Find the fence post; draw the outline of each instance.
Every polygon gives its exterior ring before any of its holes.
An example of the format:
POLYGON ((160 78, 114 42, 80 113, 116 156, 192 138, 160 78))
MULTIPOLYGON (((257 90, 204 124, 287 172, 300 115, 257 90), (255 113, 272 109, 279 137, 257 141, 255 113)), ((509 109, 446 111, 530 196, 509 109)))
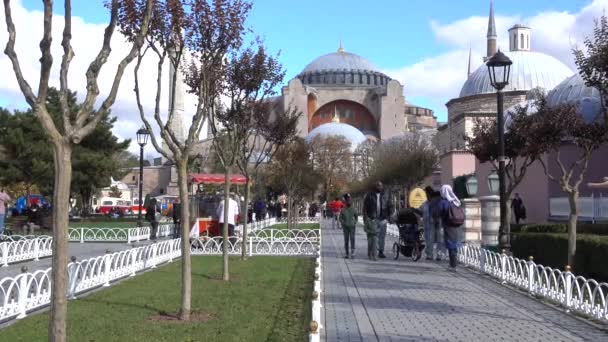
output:
POLYGON ((151 255, 152 261, 151 259, 152 264, 151 269, 157 268, 156 267, 156 260, 157 244, 155 241, 151 246, 151 251, 152 257, 151 255))
POLYGON ((9 242, 3 242, 1 246, 2 260, 3 264, 2 267, 8 267, 8 245, 11 243, 9 242))
POLYGON ((500 254, 501 260, 501 278, 502 284, 505 284, 506 283, 507 273, 506 267, 507 261, 506 251, 507 250, 503 249, 501 255, 500 254))
POLYGON ((566 312, 570 312, 571 307, 572 303, 572 293, 573 287, 572 280, 573 274, 571 273, 571 269, 570 265, 566 265, 565 268, 565 272, 563 273, 565 278, 565 289, 564 287, 565 295, 565 300, 566 312))
POLYGON ((251 236, 251 238, 250 236, 248 240, 249 242, 249 247, 248 252, 250 258, 252 255, 253 238, 253 236, 251 236))
POLYGON ((17 277, 20 277, 19 280, 18 307, 19 314, 15 319, 21 319, 26 317, 28 292, 29 292, 28 285, 28 275, 27 273, 28 269, 26 265, 21 268, 21 274, 17 277))
POLYGON ((80 243, 84 243, 84 228, 80 228, 80 243))
POLYGON ((486 273, 486 251, 484 248, 480 248, 480 270, 482 273, 486 273))
POLYGON ((33 247, 34 251, 34 261, 38 261, 39 259, 39 255, 40 251, 39 244, 40 240, 37 238, 32 239, 32 241, 34 249, 33 247))
POLYGON ((136 275, 136 265, 137 259, 136 261, 137 251, 139 251, 135 248, 133 248, 128 252, 130 253, 131 261, 131 267, 132 271, 130 275, 132 277, 136 275))
MULTIPOLYGON (((77 276, 78 265, 76 265, 77 258, 75 256, 71 256, 70 261, 71 259, 71 264, 72 268, 68 270, 69 272, 69 276, 68 281, 69 285, 68 290, 68 299, 71 300, 77 299, 76 298, 75 294, 76 290, 76 286, 77 276)), ((68 267, 70 266, 69 264, 68 267)))
POLYGON ((106 251, 106 253, 104 256, 104 272, 105 282, 103 285, 104 287, 108 287, 111 285, 109 284, 110 278, 111 258, 111 254, 106 254, 110 251, 106 251))
POLYGON ((528 280, 528 291, 530 296, 532 296, 534 292, 534 269, 535 271, 534 264, 534 258, 533 256, 529 256, 528 263, 527 262, 528 280))

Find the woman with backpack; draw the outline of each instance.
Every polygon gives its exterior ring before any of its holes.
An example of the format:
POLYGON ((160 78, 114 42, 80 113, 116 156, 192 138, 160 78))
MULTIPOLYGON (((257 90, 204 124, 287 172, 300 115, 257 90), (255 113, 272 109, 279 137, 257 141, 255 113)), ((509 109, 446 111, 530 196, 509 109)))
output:
POLYGON ((443 185, 440 190, 441 198, 438 204, 438 207, 444 229, 444 242, 449 255, 450 268, 453 269, 457 266, 457 253, 460 241, 459 240, 459 230, 464 222, 464 212, 461 206, 461 202, 454 193, 450 185, 443 185))

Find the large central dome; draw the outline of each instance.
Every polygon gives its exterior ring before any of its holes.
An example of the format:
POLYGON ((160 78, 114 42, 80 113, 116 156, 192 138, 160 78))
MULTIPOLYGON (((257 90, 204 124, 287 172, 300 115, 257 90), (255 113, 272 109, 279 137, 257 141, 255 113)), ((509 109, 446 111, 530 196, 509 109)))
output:
POLYGON ((330 53, 317 58, 310 63, 303 69, 302 73, 319 72, 334 70, 343 70, 352 71, 357 70, 364 71, 379 72, 377 68, 368 60, 358 55, 342 51, 337 51, 339 52, 330 53))
MULTIPOLYGON (((528 91, 538 87, 543 89, 548 92, 565 79, 571 76, 573 73, 568 67, 554 57, 542 53, 530 51, 512 51, 507 54, 513 63, 511 67, 510 74, 509 83, 503 91, 528 91)), ((484 64, 471 74, 463 86, 460 93, 459 97, 464 97, 468 96, 495 92, 495 89, 491 86, 487 66, 484 64)))

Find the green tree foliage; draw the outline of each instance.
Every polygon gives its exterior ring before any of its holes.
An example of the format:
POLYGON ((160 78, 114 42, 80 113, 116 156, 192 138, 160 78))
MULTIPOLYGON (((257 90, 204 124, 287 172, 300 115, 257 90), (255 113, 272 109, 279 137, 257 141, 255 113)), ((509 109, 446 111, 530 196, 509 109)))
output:
MULTIPOLYGON (((0 182, 7 184, 23 183, 29 186, 37 186, 43 195, 49 195, 53 193, 54 175, 52 151, 51 145, 41 125, 31 110, 24 112, 16 111, 12 114, 6 110, 0 110, 0 144, 3 148, 3 157, 0 161, 0 168, 4 171, 0 175, 0 182)), ((75 145, 72 156, 73 171, 71 185, 71 192, 79 195, 84 205, 88 206, 91 198, 99 189, 109 186, 111 177, 120 177, 121 160, 116 155, 124 154, 130 143, 130 139, 119 143, 117 138, 111 131, 117 119, 106 114, 90 135, 83 139, 80 145, 75 145)), ((60 118, 59 94, 56 89, 50 88, 47 98, 47 107, 59 129, 64 130, 60 118)), ((70 107, 77 108, 75 92, 71 92, 68 99, 70 107)))

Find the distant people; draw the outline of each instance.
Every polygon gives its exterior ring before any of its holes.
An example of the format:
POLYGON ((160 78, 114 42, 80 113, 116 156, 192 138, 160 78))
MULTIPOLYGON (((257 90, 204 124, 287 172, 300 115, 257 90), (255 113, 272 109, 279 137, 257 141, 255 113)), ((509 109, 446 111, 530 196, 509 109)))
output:
POLYGON ((146 214, 145 219, 149 222, 151 226, 151 230, 150 237, 153 241, 157 239, 158 224, 159 225, 160 212, 158 208, 156 198, 151 198, 148 203, 146 207, 146 214))
POLYGON ((439 203, 439 212, 442 219, 442 223, 444 230, 444 237, 445 245, 448 251, 449 257, 450 269, 455 269, 457 265, 457 253, 460 241, 459 240, 459 230, 464 221, 464 212, 461 206, 461 202, 454 193, 450 185, 443 185, 440 192, 441 196, 441 199, 439 203))
POLYGON ((354 258, 355 252, 355 240, 356 226, 358 218, 355 210, 352 206, 351 196, 345 193, 344 198, 345 207, 341 211, 339 215, 339 219, 341 226, 343 230, 344 236, 345 258, 354 258))
POLYGON ((520 220, 525 220, 526 218, 526 209, 523 203, 523 201, 520 197, 518 193, 515 193, 515 197, 512 199, 511 204, 511 208, 513 211, 515 218, 516 224, 520 224, 520 220))
POLYGON ((364 224, 364 228, 367 234, 368 240, 368 259, 376 261, 376 256, 379 258, 385 258, 384 249, 387 224, 394 207, 389 195, 384 192, 384 188, 382 182, 377 182, 373 191, 367 193, 364 199, 363 210, 364 224))
POLYGON ((6 193, 4 189, 1 189, 0 192, 0 235, 4 234, 5 224, 6 210, 8 205, 8 201, 12 200, 11 199, 10 196, 6 193))
POLYGON ((31 205, 27 211, 27 221, 23 227, 23 236, 28 234, 33 235, 35 230, 40 229, 41 213, 42 215, 41 209, 36 202, 31 205))
POLYGON ((426 252, 426 260, 440 260, 439 252, 443 250, 443 229, 441 223, 441 218, 439 212, 439 203, 441 200, 441 196, 439 192, 432 189, 428 185, 425 189, 427 200, 422 204, 421 209, 423 216, 424 231, 426 244, 425 252, 426 252))
POLYGON ((260 221, 264 219, 266 215, 266 206, 263 200, 259 199, 255 202, 254 207, 254 212, 256 217, 256 221, 260 221))
POLYGON ((231 197, 229 197, 228 210, 228 217, 227 221, 224 221, 224 199, 219 204, 216 213, 219 219, 220 229, 223 233, 223 226, 224 222, 228 222, 228 234, 230 243, 234 246, 236 241, 234 230, 235 229, 236 219, 239 214, 239 207, 237 202, 231 197))
POLYGON ((175 239, 180 237, 181 229, 181 202, 179 197, 178 196, 173 204, 172 211, 172 217, 174 225, 173 236, 174 240, 175 239))
POLYGON ((343 202, 341 201, 339 197, 336 197, 334 201, 330 202, 329 206, 331 210, 332 214, 332 227, 337 229, 340 228, 338 222, 339 224, 338 219, 340 212, 344 207, 345 206, 343 202))

